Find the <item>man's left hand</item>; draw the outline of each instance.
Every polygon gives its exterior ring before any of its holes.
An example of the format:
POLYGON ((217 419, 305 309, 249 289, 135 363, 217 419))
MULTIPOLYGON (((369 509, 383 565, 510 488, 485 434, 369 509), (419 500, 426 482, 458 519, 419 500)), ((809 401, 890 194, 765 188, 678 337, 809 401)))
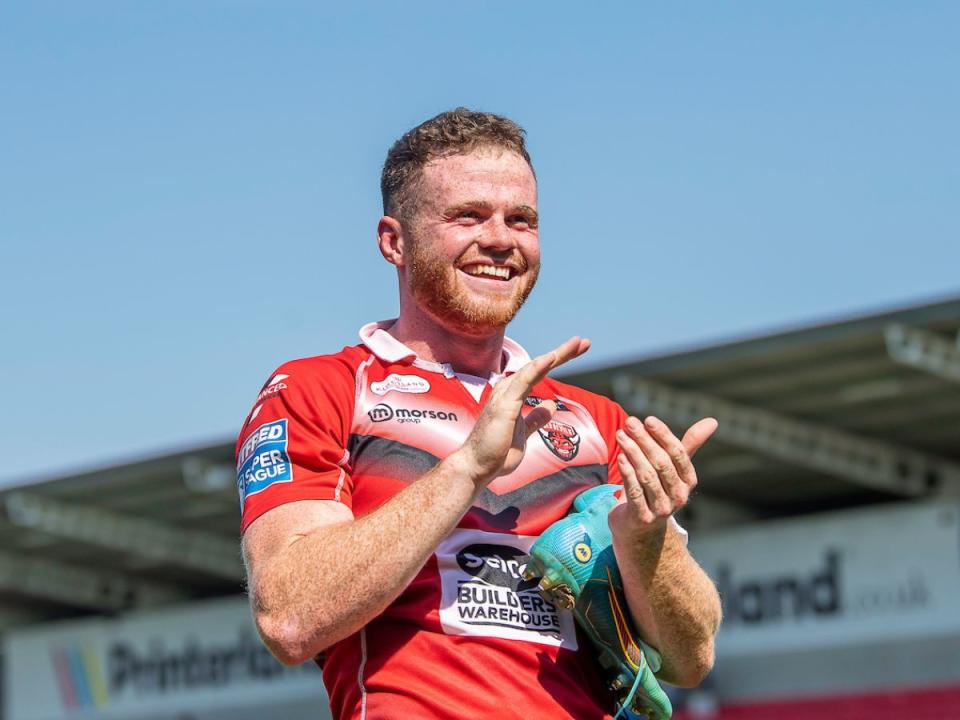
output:
POLYGON ((690 427, 681 440, 676 437, 665 423, 652 416, 643 421, 631 416, 617 433, 617 441, 621 450, 617 460, 624 487, 619 504, 612 509, 609 515, 610 526, 620 526, 629 532, 641 534, 663 529, 669 517, 685 505, 697 483, 697 476, 691 458, 716 430, 719 423, 713 418, 704 418, 690 427))

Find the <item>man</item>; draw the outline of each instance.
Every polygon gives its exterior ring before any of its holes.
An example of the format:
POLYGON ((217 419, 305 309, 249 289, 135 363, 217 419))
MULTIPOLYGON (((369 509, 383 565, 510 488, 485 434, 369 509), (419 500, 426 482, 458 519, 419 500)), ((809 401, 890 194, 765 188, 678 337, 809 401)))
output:
POLYGON ((680 441, 656 418, 639 421, 605 398, 546 378, 548 372, 586 352, 590 342, 576 337, 533 360, 503 332, 535 285, 540 265, 536 181, 520 128, 506 118, 461 109, 441 114, 407 133, 390 150, 383 171, 384 214, 378 225, 379 252, 398 270, 400 317, 361 328, 361 343, 330 355, 286 363, 267 380, 237 440, 238 482, 243 507, 242 534, 253 612, 263 640, 280 661, 293 665, 324 653, 324 678, 336 718, 608 718, 611 701, 588 643, 579 638, 570 614, 541 597, 518 563, 544 529, 567 513, 574 496, 601 483, 624 483, 624 493, 608 517, 630 611, 645 640, 662 652, 664 681, 695 686, 711 668, 720 611, 715 588, 687 552, 684 533, 668 520, 686 503, 697 479, 689 457, 715 431, 715 420, 700 420, 680 441))

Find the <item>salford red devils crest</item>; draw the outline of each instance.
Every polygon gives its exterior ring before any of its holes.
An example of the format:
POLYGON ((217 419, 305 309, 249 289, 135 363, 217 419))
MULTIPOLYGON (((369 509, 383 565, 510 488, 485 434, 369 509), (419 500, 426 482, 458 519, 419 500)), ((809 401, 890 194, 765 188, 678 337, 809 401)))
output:
POLYGON ((576 457, 579 449, 580 439, 579 435, 575 428, 565 423, 554 420, 550 420, 539 432, 540 436, 548 448, 558 457, 565 461, 569 461, 576 457))

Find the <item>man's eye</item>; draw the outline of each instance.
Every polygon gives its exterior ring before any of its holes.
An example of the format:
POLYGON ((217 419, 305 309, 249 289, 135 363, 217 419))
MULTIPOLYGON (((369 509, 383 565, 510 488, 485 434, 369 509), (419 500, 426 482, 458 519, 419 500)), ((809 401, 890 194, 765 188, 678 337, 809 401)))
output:
POLYGON ((524 215, 517 215, 510 218, 510 223, 514 225, 526 225, 530 227, 536 227, 536 223, 534 219, 528 216, 524 215))

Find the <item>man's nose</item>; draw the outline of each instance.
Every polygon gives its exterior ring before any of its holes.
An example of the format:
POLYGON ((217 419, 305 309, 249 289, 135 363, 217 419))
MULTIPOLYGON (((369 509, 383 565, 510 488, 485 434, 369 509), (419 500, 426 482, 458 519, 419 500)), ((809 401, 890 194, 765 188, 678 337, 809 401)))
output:
POLYGON ((483 247, 496 250, 508 250, 514 247, 515 243, 511 229, 506 222, 505 218, 497 216, 493 216, 485 225, 479 244, 483 247))

